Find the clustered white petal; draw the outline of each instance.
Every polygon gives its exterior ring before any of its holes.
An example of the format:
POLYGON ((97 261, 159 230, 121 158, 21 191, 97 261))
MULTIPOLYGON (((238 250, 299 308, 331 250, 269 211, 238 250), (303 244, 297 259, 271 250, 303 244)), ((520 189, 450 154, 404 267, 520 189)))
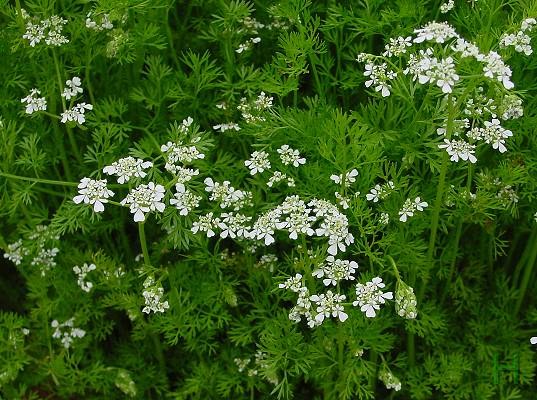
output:
POLYGON ((341 294, 333 293, 329 289, 326 294, 314 295, 310 296, 310 301, 315 302, 317 306, 316 310, 318 314, 315 316, 315 320, 319 326, 323 322, 325 318, 333 317, 338 318, 340 322, 345 322, 349 316, 344 312, 344 308, 341 304, 346 298, 346 296, 341 294))
POLYGON ((8 244, 7 249, 4 254, 4 258, 5 258, 11 261, 16 265, 20 265, 21 261, 22 261, 23 257, 29 254, 29 250, 22 245, 22 239, 20 239, 13 244, 8 244))
POLYGON ((75 338, 83 338, 85 335, 85 331, 79 328, 74 328, 74 318, 70 318, 70 319, 60 324, 56 319, 51 322, 51 327, 55 329, 52 335, 52 337, 56 339, 60 339, 61 343, 65 348, 69 348, 75 338))
POLYGON ((180 215, 185 216, 190 212, 199 206, 201 200, 201 196, 196 195, 187 189, 186 189, 184 185, 177 183, 176 186, 176 193, 174 194, 174 198, 170 199, 170 204, 176 207, 180 211, 180 215))
MULTIPOLYGON (((345 181, 344 183, 345 187, 350 187, 350 185, 356 181, 356 177, 358 176, 358 172, 356 169, 352 169, 352 170, 346 173, 345 176, 345 181)), ((341 184, 343 179, 342 175, 331 175, 330 178, 332 180, 337 184, 341 184)))
POLYGON ((109 175, 116 175, 118 178, 118 183, 122 184, 129 181, 131 177, 135 177, 144 178, 147 174, 142 170, 152 167, 153 163, 149 161, 145 161, 145 162, 141 159, 136 159, 130 156, 125 158, 120 159, 108 166, 104 167, 103 172, 109 175))
POLYGON ((261 173, 267 169, 271 169, 271 164, 268 158, 269 154, 263 151, 254 151, 251 155, 250 159, 245 161, 244 164, 246 166, 250 169, 250 175, 254 175, 258 173, 261 173))
POLYGON ((63 98, 64 96, 66 100, 70 100, 72 97, 76 97, 79 94, 83 93, 83 89, 81 87, 81 81, 79 77, 76 76, 71 79, 66 81, 66 86, 63 91, 61 95, 63 98))
POLYGON ((393 299, 393 292, 388 292, 384 293, 382 290, 385 286, 380 277, 376 277, 364 285, 360 283, 356 283, 356 293, 357 299, 353 302, 353 306, 360 306, 361 311, 365 313, 367 317, 371 318, 376 316, 376 311, 380 309, 380 305, 385 303, 385 299, 393 299))
POLYGON ((373 187, 370 191, 366 196, 366 199, 369 201, 378 202, 379 200, 383 200, 389 196, 392 192, 394 189, 394 182, 390 181, 382 185, 377 184, 374 188, 373 187))
POLYGON ((88 265, 87 263, 84 263, 82 267, 77 266, 73 267, 73 271, 77 276, 77 283, 83 291, 88 292, 90 291, 93 286, 93 282, 86 282, 85 279, 88 273, 96 269, 96 265, 92 264, 88 265))
POLYGON ((332 285, 335 286, 342 280, 355 280, 354 274, 358 266, 357 262, 348 260, 336 259, 331 255, 326 258, 326 263, 321 263, 315 271, 311 274, 319 279, 324 278, 322 283, 326 286, 332 285))
POLYGON ((104 203, 108 202, 108 198, 112 197, 115 193, 106 188, 107 181, 106 179, 102 180, 95 180, 85 177, 81 179, 81 180, 78 186, 79 192, 78 190, 79 195, 75 196, 72 200, 77 204, 83 202, 86 204, 92 204, 95 212, 100 212, 104 211, 104 203))
POLYGON ((443 144, 439 144, 438 147, 445 150, 450 156, 450 160, 457 162, 461 159, 465 161, 469 161, 472 163, 476 163, 477 159, 474 154, 476 146, 469 143, 463 140, 450 140, 445 138, 443 144))
POLYGON ((381 96, 385 97, 389 96, 391 92, 390 93, 391 85, 387 82, 396 78, 397 74, 396 72, 392 70, 388 71, 386 62, 378 65, 370 61, 368 61, 365 66, 364 76, 370 78, 365 82, 365 86, 368 87, 373 86, 377 92, 381 92, 381 96))
POLYGON ((80 124, 83 124, 85 121, 85 110, 92 110, 93 106, 84 102, 76 104, 73 108, 67 110, 61 114, 61 123, 65 123, 69 121, 75 121, 80 124))
POLYGON ((110 14, 103 14, 100 18, 100 23, 97 23, 96 21, 91 18, 92 12, 89 12, 86 17, 85 24, 87 28, 97 31, 101 31, 105 29, 109 30, 114 28, 112 27, 114 27, 110 20, 109 15, 110 14))
POLYGON ((294 167, 298 167, 301 165, 305 164, 306 160, 305 158, 301 157, 299 151, 292 149, 287 144, 283 144, 277 151, 280 155, 280 158, 283 164, 286 165, 292 164, 294 167))
POLYGON ((408 218, 413 216, 415 211, 421 211, 428 206, 428 202, 421 201, 421 197, 416 197, 414 201, 407 199, 403 205, 403 208, 399 212, 401 222, 406 222, 408 218))
POLYGON ((152 312, 155 313, 159 312, 162 313, 169 308, 169 304, 167 300, 162 302, 162 299, 164 294, 164 290, 160 284, 155 282, 153 277, 149 276, 144 282, 143 287, 144 285, 143 298, 144 296, 145 305, 141 312, 149 314, 152 312))
POLYGON ((38 23, 27 22, 26 27, 26 31, 23 35, 23 38, 28 40, 31 47, 32 47, 44 40, 47 45, 52 46, 58 46, 70 42, 65 36, 61 35, 63 28, 68 21, 58 16, 54 15, 49 18, 42 20, 38 23))
POLYGON ((162 185, 151 182, 147 184, 143 184, 130 191, 126 198, 119 203, 122 205, 129 205, 130 210, 134 215, 134 222, 141 222, 145 221, 145 213, 152 211, 156 211, 163 212, 165 208, 165 204, 160 201, 164 198, 165 190, 162 185))
POLYGON ((47 103, 45 97, 37 97, 42 93, 38 89, 34 88, 35 89, 31 89, 30 94, 26 97, 21 99, 21 103, 26 103, 26 107, 25 111, 27 114, 31 114, 36 111, 45 111, 47 108, 47 103))

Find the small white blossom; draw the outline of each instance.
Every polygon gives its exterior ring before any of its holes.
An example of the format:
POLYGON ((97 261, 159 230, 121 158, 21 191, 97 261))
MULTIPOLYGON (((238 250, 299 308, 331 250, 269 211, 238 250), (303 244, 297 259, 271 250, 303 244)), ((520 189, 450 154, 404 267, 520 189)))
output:
POLYGON ((277 151, 280 155, 281 160, 284 165, 288 165, 291 164, 295 167, 299 167, 299 165, 305 164, 306 160, 305 158, 301 157, 299 151, 292 149, 286 144, 280 147, 277 151))
POLYGON ((454 7, 454 0, 449 0, 446 2, 441 4, 440 9, 441 13, 446 13, 453 9, 454 7))
POLYGON ((196 195, 184 187, 184 185, 178 183, 176 186, 176 193, 174 194, 174 198, 170 199, 170 204, 176 207, 180 211, 180 215, 185 216, 190 212, 199 206, 201 200, 201 196, 196 195))
POLYGON ((143 295, 145 303, 145 307, 141 310, 144 313, 150 314, 151 312, 155 313, 159 312, 162 313, 170 307, 168 301, 162 301, 164 294, 164 290, 160 284, 161 283, 155 283, 153 277, 149 276, 143 283, 144 288, 143 295))
POLYGON ((443 144, 439 144, 438 147, 445 150, 450 156, 450 160, 453 161, 458 162, 459 158, 465 161, 469 161, 472 163, 476 163, 477 159, 474 155, 475 151, 475 145, 470 144, 463 140, 450 140, 445 137, 443 144))
POLYGON ((318 314, 315 316, 315 320, 320 324, 324 321, 325 318, 330 316, 338 318, 340 322, 345 322, 349 316, 344 312, 344 307, 340 303, 346 299, 346 296, 335 293, 329 290, 325 294, 315 295, 310 296, 310 300, 318 305, 317 306, 316 310, 318 314))
POLYGON ((241 129, 239 125, 237 123, 231 122, 229 123, 224 123, 213 126, 213 129, 217 131, 224 132, 228 130, 233 130, 238 131, 241 129))
POLYGON ((318 267, 312 274, 315 277, 320 279, 323 278, 323 284, 327 286, 331 285, 336 286, 339 281, 344 280, 355 280, 354 274, 359 265, 354 261, 336 259, 331 255, 326 258, 326 263, 321 263, 318 267))
POLYGON ((269 154, 263 151, 259 152, 255 150, 251 155, 250 159, 245 161, 244 164, 246 166, 250 169, 250 175, 254 175, 258 173, 262 173, 266 169, 270 169, 271 165, 269 159, 268 160, 269 154))
POLYGON ((85 331, 79 328, 74 328, 74 318, 70 318, 70 319, 61 324, 56 320, 51 321, 51 327, 55 329, 52 335, 52 337, 56 339, 60 339, 62 345, 66 348, 70 347, 75 338, 83 338, 85 335, 85 331))
POLYGON ((145 161, 145 162, 141 159, 136 159, 130 156, 125 158, 120 159, 108 166, 104 167, 103 172, 109 175, 114 175, 118 176, 118 183, 122 184, 129 181, 131 177, 135 177, 144 178, 147 174, 142 170, 153 166, 153 163, 149 161, 145 161))
POLYGON ((22 239, 20 239, 14 243, 8 245, 7 252, 6 250, 3 257, 11 261, 16 265, 20 265, 21 261, 22 261, 23 257, 29 254, 29 250, 22 245, 22 239))
POLYGON ((380 277, 376 277, 364 285, 359 282, 356 286, 356 292, 357 300, 353 301, 353 306, 359 306, 362 312, 364 312, 368 318, 376 317, 376 310, 380 310, 380 305, 385 303, 385 299, 393 299, 393 292, 388 292, 384 293, 382 290, 385 286, 380 277))
POLYGON ((79 103, 72 108, 67 110, 61 114, 61 123, 65 123, 69 121, 75 121, 80 124, 83 124, 85 121, 85 114, 84 116, 86 110, 93 110, 93 105, 82 102, 84 103, 79 103))
POLYGON ((129 205, 130 210, 134 215, 134 222, 141 222, 145 221, 145 213, 152 211, 156 211, 163 212, 165 208, 165 204, 160 201, 164 198, 165 192, 164 186, 150 182, 147 185, 143 184, 130 191, 127 197, 120 202, 121 205, 129 205))
POLYGON ((391 86, 387 81, 394 79, 398 74, 392 70, 388 71, 386 63, 381 64, 377 65, 372 62, 366 62, 364 76, 370 78, 365 82, 365 86, 368 87, 373 86, 377 92, 381 92, 382 97, 386 97, 391 94, 390 90, 391 86))
POLYGON ((70 100, 71 98, 75 97, 79 94, 83 93, 83 89, 81 87, 81 81, 79 77, 76 76, 71 79, 66 81, 66 86, 63 91, 61 95, 63 98, 64 96, 66 100, 70 100))
POLYGON ((73 271, 77 276, 77 283, 81 288, 84 292, 89 292, 93 286, 93 282, 86 282, 85 279, 88 273, 96 269, 96 265, 91 263, 88 267, 88 264, 84 263, 82 267, 77 266, 73 267, 73 271))
POLYGON ((494 79, 502 83, 506 89, 512 89, 514 86, 513 82, 510 80, 512 73, 510 67, 505 64, 501 56, 497 53, 491 50, 484 58, 484 63, 486 64, 483 68, 484 76, 485 76, 491 79, 494 79))
POLYGON ((410 36, 406 37, 389 38, 389 43, 385 45, 385 51, 381 54, 384 56, 389 56, 387 57, 395 56, 399 56, 407 52, 407 47, 412 47, 412 39, 410 36))
POLYGON ((291 277, 287 279, 284 283, 281 283, 277 286, 282 289, 288 289, 296 293, 298 293, 303 286, 302 285, 302 275, 297 273, 294 277, 291 277))
POLYGON ((400 219, 401 222, 406 222, 408 217, 412 217, 415 211, 423 211, 424 208, 428 206, 428 202, 421 201, 420 197, 416 197, 414 201, 407 199, 403 205, 402 211, 399 211, 400 219))
POLYGON ((34 88, 35 89, 31 89, 30 94, 26 97, 21 99, 21 103, 26 103, 26 107, 25 111, 27 114, 31 114, 36 111, 45 111, 47 108, 47 103, 45 97, 38 97, 36 96, 42 93, 38 89, 34 88))
POLYGON ((414 39, 414 43, 420 43, 424 41, 433 41, 437 43, 443 43, 447 40, 454 38, 458 38, 459 36, 454 29, 446 22, 437 22, 433 21, 425 25, 423 28, 414 30, 414 33, 417 33, 417 37, 414 39))
POLYGON ((198 221, 195 221, 192 226, 191 231, 195 234, 199 232, 206 232, 207 237, 213 237, 215 234, 214 229, 218 226, 219 218, 214 219, 212 214, 214 213, 210 212, 205 215, 201 215, 198 217, 198 221))
MULTIPOLYGON (((345 187, 350 187, 350 185, 356 181, 356 177, 358 176, 358 171, 354 169, 346 173, 345 178, 345 187)), ((342 182, 342 175, 331 175, 330 178, 332 180, 337 184, 341 184, 342 182)))
POLYGON ((104 203, 108 202, 108 198, 112 197, 115 193, 106 188, 107 181, 106 179, 102 180, 94 180, 86 177, 82 178, 78 186, 79 191, 77 192, 80 194, 72 198, 76 205, 82 202, 93 205, 94 211, 96 212, 100 212, 104 211, 104 203))

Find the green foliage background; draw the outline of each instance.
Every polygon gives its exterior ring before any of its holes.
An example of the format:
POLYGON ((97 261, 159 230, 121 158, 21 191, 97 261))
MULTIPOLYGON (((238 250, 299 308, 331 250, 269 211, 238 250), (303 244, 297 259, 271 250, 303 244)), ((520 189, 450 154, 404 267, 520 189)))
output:
MULTIPOLYGON (((33 266, 0 260, 0 394, 7 399, 220 399, 530 399, 537 395, 535 350, 528 344, 537 324, 534 289, 537 252, 536 198, 537 55, 507 54, 517 93, 524 101, 524 116, 508 124, 514 134, 506 154, 483 153, 468 180, 468 165, 451 163, 446 178, 456 205, 442 207, 433 259, 428 258, 432 211, 419 214, 408 224, 378 224, 379 209, 395 216, 406 197, 419 196, 434 204, 442 162, 436 130, 447 117, 442 94, 400 82, 387 99, 365 88, 362 65, 354 61, 358 52, 380 54, 389 38, 408 35, 430 21, 444 19, 486 51, 494 47, 503 33, 516 27, 524 17, 537 16, 537 3, 523 0, 457 0, 453 12, 440 14, 440 1, 389 0, 335 1, 284 0, 280 1, 66 0, 0 1, 0 113, 2 124, 0 128, 0 247, 21 239, 31 249, 31 234, 39 224, 48 225, 59 253, 56 266, 43 277, 33 266), (418 319, 408 321, 397 316, 390 303, 372 320, 358 310, 348 310, 349 318, 344 324, 331 320, 314 329, 287 319, 294 298, 276 287, 288 276, 296 273, 293 257, 303 257, 292 241, 282 237, 275 248, 248 253, 246 243, 198 236, 191 233, 192 216, 182 217, 170 207, 163 215, 149 217, 145 227, 153 267, 143 266, 137 228, 127 210, 108 206, 102 215, 72 202, 77 187, 42 183, 42 179, 74 183, 87 176, 98 179, 103 167, 127 155, 152 160, 160 155, 160 145, 177 136, 178 122, 190 116, 204 133, 201 144, 209 153, 198 165, 204 176, 231 181, 236 187, 255 188, 258 212, 294 193, 304 198, 334 198, 329 176, 357 168, 360 174, 354 188, 364 194, 380 181, 393 180, 398 191, 378 209, 359 197, 346 212, 356 240, 346 254, 360 263, 359 282, 381 275, 394 291, 393 271, 385 256, 395 259, 401 276, 419 292, 418 319), (266 190, 260 177, 251 177, 243 163, 256 148, 274 152, 283 143, 300 150, 308 162, 294 173, 296 188, 266 190), (26 115, 20 101, 35 86, 49 102, 49 113, 59 114, 62 83, 74 75, 81 76, 85 100, 94 106, 83 126, 66 126, 45 114, 26 115), (65 32, 71 42, 60 47, 31 46, 22 38, 25 28, 18 7, 41 19, 56 14, 68 19, 65 32), (215 132, 213 125, 238 119, 236 107, 215 108, 223 101, 237 106, 241 97, 254 98, 262 91, 274 97, 274 106, 261 124, 241 125, 241 131, 215 132), (164 314, 143 315, 142 281, 151 273, 161 280, 171 307, 164 314), (73 317, 87 335, 65 350, 52 336, 51 321, 73 317), (265 24, 277 21, 288 28, 259 29, 260 43, 240 55, 234 50, 249 37, 241 21, 250 15, 265 24), (505 208, 480 171, 516 189, 520 201, 505 208), (94 289, 88 295, 78 288, 72 266, 95 262, 94 289), (98 33, 85 28, 86 13, 109 14, 115 29, 98 33), (254 357, 257 350, 265 354, 257 375, 240 372, 234 360, 254 357), (402 382, 401 392, 388 391, 378 380, 378 371, 386 365, 402 382), (493 382, 495 353, 504 365, 516 359, 520 374, 501 372, 499 382, 493 382), (274 252, 279 259, 273 271, 258 267, 259 256, 274 252), (466 187, 478 194, 473 204, 456 194, 466 187), (102 271, 112 274, 120 267, 127 273, 120 278, 107 279, 102 271)), ((152 168, 148 178, 165 183, 162 172, 152 168)))

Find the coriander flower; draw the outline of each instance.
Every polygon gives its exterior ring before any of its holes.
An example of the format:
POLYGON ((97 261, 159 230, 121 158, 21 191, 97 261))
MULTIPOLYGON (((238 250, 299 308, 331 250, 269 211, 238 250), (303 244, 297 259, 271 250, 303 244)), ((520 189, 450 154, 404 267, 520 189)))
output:
POLYGON ((328 290, 326 294, 314 295, 310 296, 310 300, 318 305, 317 306, 316 310, 318 314, 315 316, 315 320, 320 324, 324 321, 325 317, 337 317, 341 322, 345 322, 349 316, 344 312, 344 307, 340 303, 346 299, 346 295, 341 295, 328 290))
POLYGON ((497 53, 491 50, 484 58, 483 60, 486 65, 483 68, 484 76, 489 78, 494 79, 502 83, 506 89, 512 89, 514 86, 513 82, 510 80, 512 73, 510 67, 505 64, 501 56, 497 53))
POLYGON ((176 193, 174 194, 174 198, 170 199, 170 204, 176 207, 180 211, 180 215, 185 216, 194 209, 198 207, 201 200, 201 196, 196 195, 188 190, 184 185, 177 183, 176 186, 176 193))
POLYGON ((364 285, 359 282, 356 286, 356 292, 357 300, 353 301, 353 306, 360 306, 361 311, 365 313, 368 318, 376 317, 376 310, 380 310, 380 305, 385 303, 385 299, 393 299, 393 292, 388 292, 384 293, 382 290, 385 286, 380 277, 376 277, 364 285))
POLYGON ((477 159, 474 155, 476 146, 468 143, 463 140, 454 140, 450 141, 449 139, 445 138, 443 144, 439 144, 438 147, 445 150, 450 156, 450 160, 453 161, 458 162, 459 158, 465 161, 469 161, 472 163, 476 163, 477 159))
POLYGON ((277 286, 281 289, 288 289, 296 293, 298 293, 303 286, 302 283, 302 275, 297 273, 294 277, 291 277, 287 279, 284 283, 281 283, 277 286))
POLYGON ((102 180, 95 180, 85 177, 81 179, 81 180, 78 186, 79 192, 78 190, 79 195, 75 196, 73 200, 77 205, 83 202, 86 204, 92 204, 95 212, 100 212, 104 211, 104 203, 108 202, 108 198, 114 195, 114 192, 106 188, 107 181, 106 179, 102 180))
POLYGON ((27 114, 31 114, 36 111, 45 111, 47 108, 47 103, 45 97, 38 97, 36 96, 42 93, 38 89, 34 88, 35 89, 31 89, 30 94, 26 97, 21 99, 21 103, 26 103, 26 107, 25 111, 27 114))
POLYGON ((406 200, 401 211, 399 211, 400 219, 401 222, 406 222, 408 217, 412 217, 415 211, 423 211, 424 208, 428 206, 428 202, 421 201, 420 197, 416 197, 413 203, 410 199, 406 200))
POLYGON ((216 234, 213 229, 217 227, 219 222, 218 218, 214 219, 212 214, 214 213, 210 212, 205 215, 201 215, 198 217, 198 221, 195 221, 192 226, 191 231, 195 234, 199 232, 206 232, 207 237, 212 237, 216 234))
POLYGON ((263 151, 259 152, 255 150, 251 155, 251 159, 245 161, 244 164, 246 166, 250 169, 250 175, 254 175, 258 173, 262 173, 266 169, 270 169, 271 165, 268 158, 269 154, 263 151))
POLYGON ((407 52, 407 47, 412 47, 412 38, 409 36, 405 38, 400 36, 396 38, 390 38, 389 43, 385 45, 385 50, 381 55, 389 57, 394 56, 399 56, 407 52))
MULTIPOLYGON (((345 178, 345 187, 350 187, 350 185, 356 181, 356 176, 358 176, 358 171, 354 169, 346 173, 345 178)), ((342 175, 331 175, 330 178, 332 180, 337 184, 341 184, 342 180, 342 175)))
POLYGON ((134 222, 141 222, 145 221, 145 213, 152 211, 156 211, 163 212, 165 208, 165 204, 160 201, 164 198, 165 190, 162 185, 149 182, 149 184, 143 184, 131 190, 127 197, 120 202, 121 205, 129 205, 130 210, 134 215, 134 222))
POLYGON ((319 268, 312 272, 312 276, 319 278, 324 278, 322 283, 326 286, 332 285, 336 286, 339 281, 344 280, 355 280, 354 274, 359 265, 354 261, 336 259, 331 255, 326 258, 326 264, 323 263, 319 265, 319 268))
POLYGON ((67 86, 63 91, 61 95, 63 98, 64 96, 66 100, 70 100, 72 97, 76 97, 78 93, 83 93, 83 89, 81 87, 81 81, 79 77, 76 76, 71 79, 66 81, 66 86, 67 86))
POLYGON ((132 176, 136 177, 143 178, 148 174, 142 170, 153 166, 153 163, 149 161, 145 161, 145 162, 141 159, 135 159, 130 156, 125 158, 120 159, 108 166, 104 167, 103 172, 109 175, 114 175, 118 176, 118 183, 122 184, 129 181, 132 176))
POLYGON ((537 337, 531 337, 530 339, 530 343, 533 345, 537 344, 537 337))
POLYGON ((458 38, 459 36, 454 29, 446 22, 440 22, 432 21, 427 24, 422 28, 414 30, 414 33, 417 33, 417 37, 414 39, 414 43, 420 43, 426 41, 433 41, 437 43, 443 43, 447 40, 454 38, 458 38))
POLYGON ((301 158, 298 150, 291 149, 288 144, 283 144, 277 151, 280 155, 281 160, 284 165, 288 165, 291 164, 295 167, 299 167, 299 165, 305 164, 306 160, 305 158, 301 158))
POLYGON ((88 273, 96 269, 96 265, 91 263, 88 267, 88 263, 84 263, 82 267, 77 266, 73 267, 73 271, 77 276, 77 283, 83 291, 88 292, 90 291, 93 286, 93 282, 87 282, 84 280, 86 277, 88 273))
POLYGON ((368 87, 373 86, 377 92, 381 92, 381 96, 385 97, 389 96, 391 92, 390 93, 391 86, 387 81, 393 79, 397 76, 396 72, 387 70, 387 64, 385 63, 376 66, 373 62, 366 62, 364 75, 370 79, 365 82, 365 86, 368 87))
POLYGON ((78 104, 72 108, 67 110, 61 114, 61 123, 65 123, 69 121, 75 121, 80 124, 83 124, 85 121, 85 114, 84 116, 86 110, 92 110, 93 106, 84 102, 78 104))
POLYGON ((16 265, 20 265, 21 261, 22 261, 23 257, 29 254, 29 250, 22 245, 22 239, 20 239, 13 244, 8 244, 7 249, 4 254, 4 258, 5 258, 11 261, 16 265))

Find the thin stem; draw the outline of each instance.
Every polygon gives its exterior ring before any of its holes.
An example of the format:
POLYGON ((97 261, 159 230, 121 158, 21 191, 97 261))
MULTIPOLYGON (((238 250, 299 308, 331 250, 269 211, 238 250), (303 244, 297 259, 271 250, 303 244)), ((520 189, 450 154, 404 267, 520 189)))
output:
POLYGON ((145 265, 150 266, 152 265, 150 259, 146 240, 145 231, 144 226, 145 228, 145 220, 144 222, 140 222, 138 225, 139 236, 145 265))
POLYGON ((0 172, 0 176, 2 176, 8 178, 28 181, 38 183, 50 184, 55 185, 66 186, 77 187, 79 183, 73 182, 68 182, 52 180, 36 178, 21 176, 16 175, 2 172, 0 172))
POLYGON ((537 234, 535 230, 532 233, 531 238, 528 244, 528 247, 531 247, 531 252, 528 258, 525 269, 523 277, 519 289, 519 296, 516 303, 514 313, 515 317, 519 313, 528 285, 530 279, 532 275, 537 257, 537 245, 536 238, 537 234))

